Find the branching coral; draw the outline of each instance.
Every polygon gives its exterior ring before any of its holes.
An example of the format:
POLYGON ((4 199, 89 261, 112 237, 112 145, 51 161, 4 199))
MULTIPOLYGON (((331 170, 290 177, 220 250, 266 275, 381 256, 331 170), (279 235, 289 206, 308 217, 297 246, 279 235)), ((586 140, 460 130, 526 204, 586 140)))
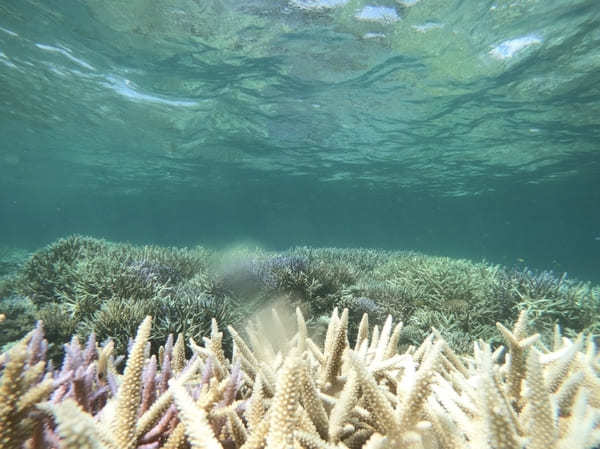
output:
POLYGON ((471 356, 458 356, 435 329, 420 346, 397 352, 401 324, 394 326, 390 316, 381 327, 375 325, 370 336, 366 316, 362 321, 353 347, 347 339, 348 311, 332 313, 323 345, 311 339, 303 314, 297 309, 295 331, 274 311, 268 322, 254 320, 247 328, 247 341, 231 327, 233 358, 225 358, 222 333, 214 319, 202 345, 190 338, 191 358, 186 360, 181 337, 175 344, 171 337, 157 354, 150 355, 148 343, 152 326, 149 316, 140 324, 122 375, 110 341, 100 347, 92 336, 83 348, 75 337, 65 348, 64 364, 58 372, 45 365, 46 346, 40 325, 0 358, 0 448, 74 448, 115 449, 182 448, 241 449, 278 448, 374 448, 473 449, 520 448, 591 449, 600 445, 600 358, 593 339, 563 337, 557 327, 551 347, 527 332, 527 314, 523 312, 512 331, 498 325, 507 344, 494 350, 488 343, 477 341, 471 356), (277 334, 278 340, 267 340, 277 334))
POLYGON ((470 352, 472 339, 481 338, 495 346, 503 343, 495 325, 498 320, 508 328, 519 311, 528 309, 530 325, 547 343, 557 322, 571 339, 581 331, 600 335, 600 292, 598 288, 546 272, 509 269, 482 263, 404 252, 391 252, 363 249, 297 248, 280 253, 244 248, 222 252, 212 252, 201 248, 183 249, 126 245, 80 236, 72 236, 58 241, 37 252, 11 277, 0 281, 0 311, 12 321, 0 337, 0 346, 17 340, 40 319, 44 321, 50 356, 57 361, 62 346, 75 332, 83 339, 93 330, 101 340, 112 336, 118 352, 124 351, 129 337, 148 313, 156 318, 150 339, 154 349, 171 333, 183 333, 186 338, 199 336, 207 331, 214 315, 224 327, 264 306, 281 300, 301 308, 307 318, 308 330, 323 330, 332 308, 349 308, 348 335, 351 345, 363 312, 368 313, 372 324, 382 325, 388 314, 405 324, 399 340, 403 348, 418 344, 427 337, 432 326, 438 328, 450 346, 459 353, 470 352))
POLYGON ((46 365, 44 359, 47 345, 43 338, 43 332, 40 324, 39 326, 12 348, 9 353, 0 355, 0 362, 3 366, 0 387, 0 448, 16 449, 21 447, 22 442, 30 438, 35 438, 41 431, 41 422, 37 419, 35 406, 40 402, 48 398, 55 386, 50 373, 44 375, 46 365))
MULTIPOLYGON (((143 247, 112 243, 102 240, 78 236, 72 236, 60 240, 34 253, 19 272, 14 275, 6 285, 10 295, 0 296, 0 311, 10 317, 18 315, 20 329, 28 329, 38 319, 44 320, 47 338, 50 342, 50 355, 56 359, 64 342, 68 341, 74 332, 85 337, 93 331, 102 339, 109 337, 115 339, 119 351, 124 351, 128 339, 146 315, 165 316, 171 304, 177 304, 184 315, 193 316, 193 307, 186 308, 183 291, 197 290, 199 296, 207 286, 203 285, 208 263, 209 252, 199 247, 192 250, 149 246, 143 247), (27 306, 29 313, 16 313, 18 308, 22 309, 27 306), (180 305, 175 298, 183 298, 180 305)), ((0 345, 24 336, 11 332, 0 335, 0 345)), ((156 332, 164 326, 158 326, 152 336, 155 346, 166 337, 166 332, 156 332)), ((218 306, 222 303, 218 301, 213 305, 218 306)))

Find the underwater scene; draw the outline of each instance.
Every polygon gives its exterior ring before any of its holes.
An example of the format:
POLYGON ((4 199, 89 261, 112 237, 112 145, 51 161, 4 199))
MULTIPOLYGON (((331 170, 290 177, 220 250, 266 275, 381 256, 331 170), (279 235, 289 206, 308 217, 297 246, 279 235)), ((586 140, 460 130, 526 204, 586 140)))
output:
POLYGON ((0 449, 600 449, 600 3, 591 0, 0 0, 0 449))

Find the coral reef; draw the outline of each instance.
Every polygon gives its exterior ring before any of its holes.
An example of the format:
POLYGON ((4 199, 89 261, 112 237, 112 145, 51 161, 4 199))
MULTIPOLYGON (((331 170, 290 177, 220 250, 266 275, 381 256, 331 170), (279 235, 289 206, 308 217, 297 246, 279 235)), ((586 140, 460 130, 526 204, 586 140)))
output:
MULTIPOLYGON (((99 339, 113 338, 119 352, 125 349, 129 338, 146 315, 165 316, 165 311, 176 294, 183 299, 178 303, 180 314, 194 316, 198 309, 195 303, 186 302, 193 305, 187 313, 180 310, 186 304, 185 297, 181 293, 189 283, 196 291, 202 282, 208 266, 208 252, 202 248, 188 249, 163 248, 150 246, 140 247, 111 243, 102 240, 78 236, 73 236, 60 240, 35 253, 16 274, 5 289, 8 297, 0 300, 0 311, 8 316, 16 315, 13 310, 20 308, 28 311, 19 315, 20 338, 24 329, 30 328, 36 320, 43 320, 50 345, 49 352, 54 359, 60 355, 62 343, 68 342, 74 332, 84 337, 94 331, 99 339), (14 297, 22 300, 20 305, 14 297)), ((157 345, 174 329, 157 326, 150 340, 157 345)), ((0 345, 16 339, 12 334, 0 337, 0 345)), ((210 304, 220 307, 220 298, 210 304)), ((186 333, 186 337, 199 335, 186 333)))
MULTIPOLYGON (((309 330, 316 333, 324 331, 332 308, 349 308, 349 338, 356 333, 362 314, 368 312, 372 324, 382 325, 388 314, 405 324, 398 340, 402 348, 417 345, 427 337, 432 327, 439 329, 451 348, 459 353, 470 352, 473 339, 481 338, 495 347, 503 342, 496 331, 496 321, 509 328, 521 310, 528 310, 532 329, 548 344, 551 340, 555 324, 559 324, 564 334, 572 338, 582 331, 595 335, 600 334, 600 289, 550 272, 509 268, 408 252, 395 252, 361 249, 313 248, 301 247, 278 253, 240 246, 221 251, 214 251, 199 247, 184 249, 118 244, 87 237, 71 236, 38 251, 14 273, 0 281, 0 312, 10 318, 7 332, 0 334, 0 346, 18 340, 38 320, 43 319, 51 358, 59 360, 62 346, 75 333, 83 340, 93 331, 100 341, 111 336, 118 352, 124 352, 129 338, 147 314, 157 317, 149 340, 154 350, 172 333, 198 339, 210 329, 210 317, 217 317, 222 325, 234 324, 265 305, 284 303, 300 307, 306 317, 309 330)), ((230 340, 225 339, 226 351, 231 347, 230 340)))
POLYGON ((244 339, 231 325, 228 329, 234 344, 233 357, 227 358, 222 347, 223 335, 215 319, 201 345, 191 338, 188 347, 191 357, 187 357, 181 333, 174 344, 172 336, 155 354, 150 352, 151 317, 144 318, 133 341, 123 370, 118 369, 124 358, 115 356, 111 339, 99 346, 93 333, 83 347, 75 336, 65 347, 64 361, 57 371, 46 361, 47 345, 41 324, 0 357, 0 449, 32 448, 73 449, 225 448, 230 449, 330 448, 515 449, 591 449, 600 445, 600 357, 593 339, 579 335, 574 339, 563 336, 556 326, 551 346, 544 345, 537 334, 528 334, 528 314, 523 310, 511 331, 498 322, 497 326, 504 343, 495 350, 487 342, 475 341, 470 355, 458 356, 435 328, 419 346, 397 351, 402 328, 388 316, 381 327, 369 328, 368 315, 363 315, 352 346, 348 338, 349 310, 333 310, 322 343, 311 337, 300 309, 288 318, 273 310, 268 321, 249 320, 244 339))

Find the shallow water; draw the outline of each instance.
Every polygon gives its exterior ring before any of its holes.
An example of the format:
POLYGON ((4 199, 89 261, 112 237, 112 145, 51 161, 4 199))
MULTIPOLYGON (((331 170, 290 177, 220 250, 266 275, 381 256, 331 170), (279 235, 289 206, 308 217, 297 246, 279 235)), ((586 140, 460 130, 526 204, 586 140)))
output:
POLYGON ((223 245, 246 239, 275 249, 296 245, 373 247, 410 250, 567 272, 578 278, 600 281, 600 18, 597 1, 362 1, 355 0, 143 1, 90 0, 78 2, 6 0, 0 6, 0 245, 33 248, 73 232, 145 243, 223 245))

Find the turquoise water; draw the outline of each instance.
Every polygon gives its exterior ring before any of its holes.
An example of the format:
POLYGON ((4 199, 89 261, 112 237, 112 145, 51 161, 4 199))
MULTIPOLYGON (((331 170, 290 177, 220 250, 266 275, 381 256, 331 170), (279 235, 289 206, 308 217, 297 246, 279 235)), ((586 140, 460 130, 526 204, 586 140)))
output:
POLYGON ((563 271, 584 279, 600 281, 600 4, 595 0, 442 1, 284 0, 215 1, 91 0, 78 2, 5 0, 0 5, 0 245, 34 248, 71 232, 143 243, 224 245, 244 239, 275 249, 296 245, 371 247, 401 249, 563 271))

